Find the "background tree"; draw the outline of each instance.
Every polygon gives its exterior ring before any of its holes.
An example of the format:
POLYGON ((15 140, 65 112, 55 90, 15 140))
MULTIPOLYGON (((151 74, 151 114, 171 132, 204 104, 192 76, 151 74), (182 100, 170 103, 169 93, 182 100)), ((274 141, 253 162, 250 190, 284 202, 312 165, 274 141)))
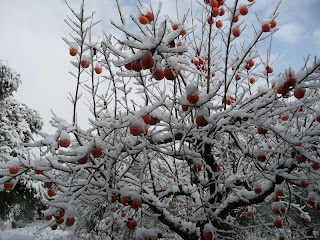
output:
MULTIPOLYGON (((0 153, 10 155, 14 157, 21 157, 26 158, 28 155, 28 150, 19 143, 24 142, 29 142, 32 138, 32 134, 41 129, 42 125, 42 121, 37 111, 28 108, 25 104, 20 103, 13 98, 13 92, 17 90, 21 82, 20 79, 20 75, 16 74, 7 64, 0 62, 0 146, 0 153)), ((10 219, 10 221, 17 221, 21 220, 28 221, 32 220, 36 217, 39 217, 40 209, 44 207, 41 203, 39 194, 33 189, 38 187, 29 180, 31 179, 23 179, 17 188, 17 191, 11 192, 0 191, 0 215, 2 219, 10 219), (38 210, 38 214, 34 213, 38 210)), ((1 167, 6 166, 7 160, 1 158, 1 167)))
MULTIPOLYGON (((202 13, 175 19, 168 16, 161 22, 161 3, 155 8, 143 3, 138 5, 138 13, 130 16, 136 28, 129 25, 118 2, 120 22, 111 22, 122 33, 123 39, 103 33, 103 41, 93 40, 94 14, 85 14, 83 1, 79 13, 69 6, 72 14, 66 21, 72 30, 71 39, 64 39, 69 47, 75 69, 71 74, 76 82, 75 93, 69 96, 73 106, 72 124, 54 115, 51 124, 58 130, 53 134, 40 133, 44 139, 24 145, 41 148, 41 156, 35 157, 19 158, 19 175, 44 182, 48 189, 48 209, 43 213, 54 231, 60 225, 72 226, 78 218, 78 227, 93 214, 94 221, 89 231, 94 230, 99 235, 114 239, 155 239, 159 238, 208 239, 246 239, 246 233, 252 229, 279 239, 307 239, 313 237, 311 217, 308 211, 320 210, 319 181, 319 97, 320 59, 307 60, 300 70, 288 69, 276 75, 273 69, 276 64, 270 61, 272 35, 278 30, 276 21, 280 1, 275 5, 269 18, 249 23, 246 18, 255 2, 251 0, 247 1, 204 0, 201 4, 202 13), (91 128, 84 130, 77 125, 80 97, 86 97, 92 116, 90 120, 91 128), (253 37, 241 42, 241 36, 247 30, 253 37)), ((19 179, 16 174, 5 171, 0 181, 6 189, 11 189, 19 179)), ((17 159, 1 155, 10 162, 6 165, 8 171, 17 159)), ((83 229, 79 234, 87 236, 83 229)))

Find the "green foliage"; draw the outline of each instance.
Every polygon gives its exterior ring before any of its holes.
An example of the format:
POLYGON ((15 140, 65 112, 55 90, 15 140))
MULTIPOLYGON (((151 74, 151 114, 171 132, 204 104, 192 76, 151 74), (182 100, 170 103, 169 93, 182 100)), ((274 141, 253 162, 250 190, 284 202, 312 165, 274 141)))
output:
POLYGON ((30 222, 41 217, 40 209, 44 209, 44 205, 40 199, 34 197, 37 193, 35 189, 26 186, 26 184, 18 183, 15 187, 15 191, 0 191, 0 217, 3 220, 11 220, 10 218, 14 219, 16 223, 17 222, 30 222))

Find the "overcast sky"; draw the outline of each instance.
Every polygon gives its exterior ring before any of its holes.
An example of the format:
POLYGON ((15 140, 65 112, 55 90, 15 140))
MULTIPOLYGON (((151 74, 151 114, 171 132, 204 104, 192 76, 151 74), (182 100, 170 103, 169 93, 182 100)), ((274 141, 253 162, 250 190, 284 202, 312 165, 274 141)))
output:
MULTIPOLYGON (((67 99, 69 91, 74 92, 75 82, 68 73, 72 68, 69 61, 72 60, 69 54, 67 45, 61 37, 69 37, 69 29, 64 20, 67 14, 71 15, 63 0, 1 0, 0 17, 0 59, 5 60, 17 73, 21 74, 22 84, 15 96, 18 100, 39 111, 45 122, 45 131, 52 130, 48 122, 51 116, 51 109, 59 116, 71 122, 72 112, 72 105, 67 99)), ((280 10, 280 15, 277 19, 279 30, 274 37, 272 52, 275 56, 281 50, 282 54, 275 69, 284 69, 292 66, 296 68, 303 64, 303 58, 309 54, 320 56, 320 0, 283 0, 280 10)), ((102 21, 96 29, 98 35, 103 31, 114 34, 115 30, 109 23, 110 19, 119 20, 114 0, 86 0, 86 12, 96 11, 95 19, 102 21)), ((271 10, 270 4, 277 2, 277 0, 257 0, 253 10, 266 17, 271 10)), ((123 10, 129 21, 129 14, 139 14, 136 8, 137 0, 119 0, 123 5, 123 10)), ((163 0, 163 12, 170 16, 175 16, 175 0, 163 0)), ((196 5, 196 0, 178 0, 180 14, 186 11, 191 1, 196 5)), ((67 1, 78 11, 81 2, 80 0, 67 1)), ((80 121, 80 125, 85 126, 87 118, 83 115, 80 121)), ((157 7, 158 0, 144 1, 157 7)))

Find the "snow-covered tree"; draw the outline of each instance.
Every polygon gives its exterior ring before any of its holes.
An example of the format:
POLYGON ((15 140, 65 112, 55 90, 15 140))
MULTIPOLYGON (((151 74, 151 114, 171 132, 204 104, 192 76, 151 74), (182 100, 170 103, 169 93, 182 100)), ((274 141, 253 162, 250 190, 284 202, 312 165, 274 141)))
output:
MULTIPOLYGON (((14 157, 21 157, 26 158, 28 155, 27 149, 21 145, 21 142, 30 142, 32 138, 32 134, 41 129, 42 125, 42 120, 37 111, 30 109, 26 105, 15 100, 12 93, 17 90, 21 82, 20 79, 20 75, 16 74, 7 64, 0 62, 0 142, 0 154, 10 155, 14 157)), ((23 180, 19 186, 17 191, 12 193, 0 192, 0 201, 1 205, 0 210, 0 218, 10 218, 13 214, 14 219, 18 220, 22 218, 26 219, 34 217, 35 207, 39 210, 42 202, 33 195, 40 195, 35 193, 31 186, 26 187, 27 182, 32 183, 26 179, 23 180), (27 200, 22 198, 29 196, 27 200)), ((1 158, 1 165, 6 165, 8 160, 1 158)))
POLYGON ((29 108, 26 105, 15 100, 12 94, 17 90, 21 82, 20 79, 20 75, 16 74, 11 68, 0 61, 0 107, 1 105, 0 114, 0 153, 5 153, 14 156, 19 155, 25 157, 27 156, 27 149, 19 144, 22 142, 29 142, 32 138, 32 133, 34 133, 42 128, 42 121, 37 111, 29 108))
POLYGON ((274 4, 272 13, 266 19, 249 22, 246 15, 252 14, 255 1, 221 0, 199 2, 200 11, 191 11, 177 20, 172 16, 163 16, 161 10, 162 4, 153 7, 140 2, 137 13, 130 15, 131 21, 124 15, 119 1, 117 3, 120 19, 111 21, 122 37, 105 34, 98 40, 93 40, 94 26, 98 23, 93 18, 95 13, 85 14, 83 0, 79 12, 69 6, 72 14, 66 21, 72 31, 70 39, 63 38, 70 48, 71 62, 75 69, 70 72, 76 83, 75 93, 69 98, 73 105, 73 117, 71 123, 54 115, 51 124, 58 130, 53 134, 40 133, 44 139, 24 145, 41 148, 41 157, 16 158, 0 155, 9 161, 2 172, 0 181, 7 190, 12 189, 22 176, 44 182, 48 190, 48 208, 44 213, 53 230, 64 223, 67 227, 79 222, 78 227, 92 216, 91 229, 99 235, 114 239, 150 239, 165 238, 200 239, 246 239, 245 235, 253 229, 257 232, 271 234, 273 239, 306 239, 312 236, 312 221, 309 212, 320 210, 319 105, 320 60, 308 58, 301 69, 286 69, 278 74, 274 73, 275 64, 270 60, 272 35, 278 30, 276 21, 281 0, 274 4), (79 100, 86 96, 92 116, 89 129, 81 129, 77 123, 80 113, 79 100), (245 32, 252 35, 244 40, 240 37, 245 32), (13 168, 18 169, 18 173, 8 173, 13 168))

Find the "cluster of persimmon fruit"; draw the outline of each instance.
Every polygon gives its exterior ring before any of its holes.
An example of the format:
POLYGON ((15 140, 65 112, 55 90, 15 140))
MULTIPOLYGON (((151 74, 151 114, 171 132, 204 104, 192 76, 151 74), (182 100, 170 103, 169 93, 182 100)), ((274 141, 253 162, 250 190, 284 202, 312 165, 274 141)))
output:
POLYGON ((53 215, 46 215, 45 214, 44 219, 48 221, 52 220, 53 216, 56 220, 55 219, 55 224, 51 225, 51 229, 54 230, 56 230, 58 226, 59 225, 65 222, 65 225, 68 227, 72 226, 75 222, 75 218, 73 217, 68 217, 66 220, 66 222, 64 218, 65 212, 65 210, 63 209, 56 214, 52 216, 53 215))
POLYGON ((187 161, 189 166, 193 167, 194 172, 199 172, 201 171, 204 164, 204 161, 202 160, 195 161, 192 159, 188 159, 187 161))
MULTIPOLYGON (((303 88, 299 88, 295 89, 295 88, 296 82, 296 78, 292 77, 294 76, 289 76, 287 80, 283 85, 278 87, 277 89, 277 93, 282 95, 284 98, 288 98, 290 96, 289 91, 290 93, 290 90, 294 89, 294 96, 299 100, 303 98, 305 94, 306 90, 303 88)), ((272 87, 276 86, 275 85, 274 83, 272 87)))
POLYGON ((152 74, 153 78, 159 81, 165 78, 168 80, 173 80, 177 77, 178 73, 179 72, 175 69, 168 68, 162 69, 153 69, 155 65, 155 61, 152 55, 151 56, 152 52, 151 50, 150 55, 145 56, 139 60, 131 63, 125 64, 125 68, 128 70, 132 70, 138 72, 142 70, 149 69, 152 74))
MULTIPOLYGON (((202 60, 204 59, 198 56, 196 57, 192 59, 191 58, 191 63, 194 64, 197 70, 201 70, 205 72, 209 71, 208 70, 207 66, 206 61, 208 61, 208 57, 203 58, 206 60, 202 60)), ((213 74, 210 76, 214 77, 215 75, 215 73, 211 73, 213 74)))
MULTIPOLYGON (((111 196, 111 203, 113 203, 119 200, 120 203, 124 206, 130 206, 133 210, 137 211, 141 205, 141 200, 138 198, 133 198, 126 196, 122 196, 115 195, 111 196)), ((127 227, 130 229, 135 229, 137 225, 137 221, 131 218, 129 218, 127 222, 127 227)), ((122 219, 123 218, 127 216, 126 215, 123 211, 121 214, 122 219)), ((106 235, 109 235, 109 231, 105 231, 106 235)), ((109 225, 110 222, 108 221, 104 224, 109 225)), ((116 218, 113 220, 117 221, 118 219, 116 218)))
MULTIPOLYGON (((189 111, 189 107, 193 107, 197 108, 201 107, 197 105, 200 99, 198 91, 192 91, 187 94, 186 98, 190 105, 181 105, 183 111, 185 112, 189 111)), ((204 116, 200 115, 199 114, 196 118, 196 123, 199 127, 203 127, 208 125, 208 122, 204 116)))
MULTIPOLYGON (((90 62, 87 58, 81 60, 80 64, 82 68, 88 68, 90 66, 90 62)), ((72 46, 71 48, 70 46, 69 52, 71 56, 76 56, 78 52, 78 49, 76 47, 72 46)), ((97 64, 95 68, 96 75, 97 74, 101 74, 102 72, 102 68, 101 66, 97 64)), ((96 55, 97 50, 94 48, 92 49, 93 55, 96 55)))
MULTIPOLYGON (((277 228, 282 228, 283 224, 281 220, 281 216, 285 214, 287 210, 286 207, 285 203, 281 201, 281 197, 285 196, 284 195, 283 188, 280 186, 276 186, 273 199, 272 198, 272 202, 273 202, 271 207, 272 209, 272 213, 278 216, 276 220, 274 222, 274 226, 277 228)), ((295 223, 291 221, 289 221, 289 227, 291 231, 291 232, 295 232, 297 229, 297 227, 295 223)), ((310 198, 309 197, 308 203, 312 205, 315 210, 317 208, 319 211, 320 209, 320 201, 317 206, 312 200, 309 203, 310 198)), ((309 218, 305 217, 304 220, 305 222, 309 222, 310 221, 309 218)), ((282 239, 280 235, 279 239, 282 239)), ((312 199, 315 199, 314 196, 312 199)))
MULTIPOLYGON (((143 126, 134 124, 133 123, 130 127, 130 133, 134 136, 140 136, 144 134, 147 135, 148 131, 148 129, 145 125, 143 130, 143 126)), ((154 117, 149 114, 141 116, 141 117, 146 125, 149 125, 153 126, 159 123, 160 121, 160 120, 154 117)))
MULTIPOLYGON (((219 16, 223 16, 225 13, 225 11, 223 7, 225 0, 204 0, 204 3, 208 5, 212 8, 211 13, 207 20, 207 23, 211 25, 215 22, 215 18, 219 16)), ((244 6, 241 6, 238 13, 236 13, 237 15, 233 18, 233 22, 238 22, 239 20, 239 15, 244 16, 248 14, 249 10, 248 6, 242 5, 244 6)), ((265 32, 270 32, 272 28, 276 27, 276 20, 272 20, 270 23, 266 23, 262 25, 262 31, 265 32)), ((241 35, 241 31, 239 27, 232 29, 232 33, 234 37, 238 37, 241 35)), ((221 28, 223 27, 223 23, 221 20, 217 20, 219 21, 216 21, 216 26, 217 28, 221 28)), ((252 2, 255 0, 248 0, 248 2, 252 2)))
MULTIPOLYGON (((210 26, 211 25, 215 22, 215 18, 219 16, 223 16, 225 13, 225 9, 224 11, 223 5, 225 1, 226 0, 214 0, 210 1, 206 0, 204 2, 208 5, 210 5, 212 9, 210 15, 207 20, 207 22, 210 26)), ((223 23, 221 20, 217 20, 215 24, 217 28, 221 28, 223 27, 223 23)))

